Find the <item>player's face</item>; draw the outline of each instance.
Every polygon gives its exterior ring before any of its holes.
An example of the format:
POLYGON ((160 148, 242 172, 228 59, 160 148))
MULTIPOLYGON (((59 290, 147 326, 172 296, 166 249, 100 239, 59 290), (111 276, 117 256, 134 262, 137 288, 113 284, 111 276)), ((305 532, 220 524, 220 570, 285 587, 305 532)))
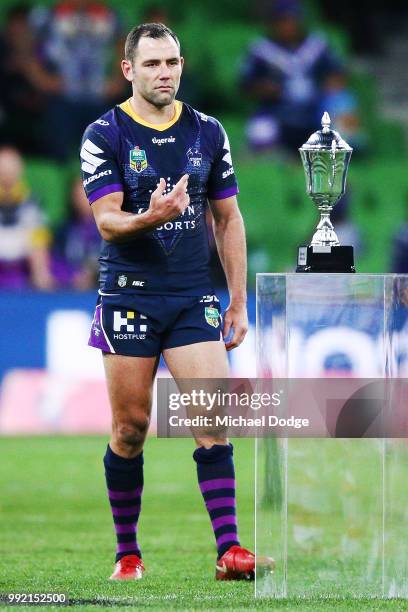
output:
POLYGON ((183 63, 179 48, 174 39, 169 36, 157 39, 145 36, 140 39, 135 54, 133 61, 128 73, 123 65, 125 77, 132 82, 134 93, 139 95, 145 100, 157 107, 167 106, 173 102, 179 87, 183 63))

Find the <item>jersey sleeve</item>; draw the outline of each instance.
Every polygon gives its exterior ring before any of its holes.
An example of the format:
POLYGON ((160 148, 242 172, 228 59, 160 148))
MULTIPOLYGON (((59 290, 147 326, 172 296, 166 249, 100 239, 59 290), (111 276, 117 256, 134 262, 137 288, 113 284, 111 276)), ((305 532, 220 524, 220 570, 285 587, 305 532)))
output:
POLYGON ((109 139, 108 134, 103 135, 91 125, 86 130, 83 137, 81 145, 80 156, 82 176, 84 189, 90 204, 102 197, 111 193, 124 191, 122 179, 113 144, 109 139))
POLYGON ((208 184, 208 198, 216 200, 224 199, 235 195, 239 193, 238 186, 234 171, 231 155, 230 146, 227 134, 221 124, 217 121, 218 133, 218 139, 216 151, 213 163, 211 169, 208 184))

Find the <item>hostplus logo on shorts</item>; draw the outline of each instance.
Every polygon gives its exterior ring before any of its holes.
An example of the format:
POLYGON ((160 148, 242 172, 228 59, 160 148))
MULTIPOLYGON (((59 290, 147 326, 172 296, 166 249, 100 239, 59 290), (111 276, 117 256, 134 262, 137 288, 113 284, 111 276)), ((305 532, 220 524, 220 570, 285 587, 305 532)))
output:
MULTIPOLYGON (((116 340, 144 340, 146 337, 147 327, 146 323, 135 324, 135 319, 138 314, 133 311, 127 311, 125 317, 122 313, 122 311, 114 311, 113 328, 114 332, 113 338, 116 340), (135 332, 135 327, 138 330, 135 332)), ((141 314, 140 315, 140 320, 145 320, 148 318, 141 314)))

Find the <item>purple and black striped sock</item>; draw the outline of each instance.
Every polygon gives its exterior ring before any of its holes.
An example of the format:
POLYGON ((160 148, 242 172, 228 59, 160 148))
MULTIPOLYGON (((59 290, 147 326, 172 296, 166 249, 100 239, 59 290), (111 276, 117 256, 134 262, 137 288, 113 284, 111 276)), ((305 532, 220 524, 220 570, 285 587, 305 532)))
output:
POLYGON ((208 449, 200 447, 194 451, 193 457, 197 464, 197 471, 199 484, 211 521, 217 545, 218 559, 233 545, 239 545, 237 530, 236 505, 235 498, 235 476, 233 458, 233 445, 228 445, 215 445, 208 449))
POLYGON ((127 555, 135 554, 141 559, 141 552, 137 542, 137 525, 141 507, 141 499, 143 487, 143 453, 132 459, 126 459, 115 454, 108 445, 104 460, 106 480, 117 540, 116 561, 127 555))

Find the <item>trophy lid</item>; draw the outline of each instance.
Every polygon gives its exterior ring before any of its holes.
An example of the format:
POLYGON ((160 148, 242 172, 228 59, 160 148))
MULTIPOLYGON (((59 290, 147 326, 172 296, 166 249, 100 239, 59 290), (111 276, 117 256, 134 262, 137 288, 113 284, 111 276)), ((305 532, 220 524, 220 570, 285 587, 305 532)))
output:
POLYGON ((339 133, 331 129, 331 120, 328 112, 324 112, 321 122, 322 124, 322 129, 315 132, 311 135, 307 141, 299 150, 329 150, 334 151, 339 150, 348 151, 352 151, 352 149, 345 140, 343 140, 339 133))

